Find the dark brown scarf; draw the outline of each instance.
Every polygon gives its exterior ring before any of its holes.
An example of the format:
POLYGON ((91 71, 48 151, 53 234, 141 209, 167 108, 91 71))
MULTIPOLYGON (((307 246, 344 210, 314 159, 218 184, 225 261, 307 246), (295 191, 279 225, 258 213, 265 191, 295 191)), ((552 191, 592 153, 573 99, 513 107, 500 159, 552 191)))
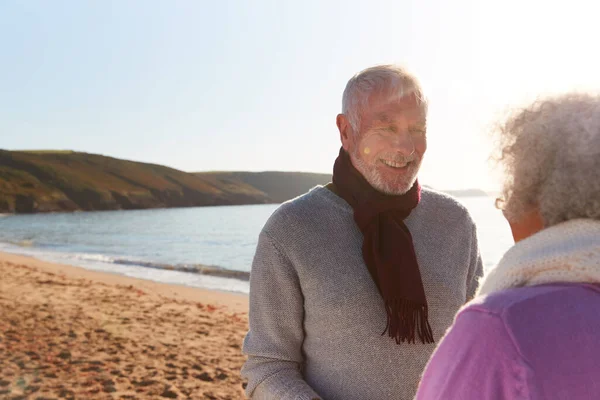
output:
POLYGON ((374 189, 354 167, 347 153, 342 148, 334 164, 333 181, 336 193, 352 206, 354 213, 354 219, 364 236, 362 251, 365 263, 384 301, 387 314, 387 324, 382 334, 388 333, 399 344, 403 342, 414 343, 416 334, 423 343, 434 343, 432 331, 428 321, 428 308, 411 234, 403 221, 420 202, 421 186, 416 182, 408 192, 400 196, 386 195, 374 189))

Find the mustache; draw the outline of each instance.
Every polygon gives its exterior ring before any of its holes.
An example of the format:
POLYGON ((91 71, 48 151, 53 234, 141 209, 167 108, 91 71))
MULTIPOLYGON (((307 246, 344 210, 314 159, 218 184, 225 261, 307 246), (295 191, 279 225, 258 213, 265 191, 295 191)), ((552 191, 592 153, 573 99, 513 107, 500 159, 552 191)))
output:
POLYGON ((407 163, 412 162, 417 160, 419 158, 414 153, 408 156, 401 155, 396 153, 397 154, 392 154, 384 155, 377 157, 381 160, 389 161, 397 163, 407 163))

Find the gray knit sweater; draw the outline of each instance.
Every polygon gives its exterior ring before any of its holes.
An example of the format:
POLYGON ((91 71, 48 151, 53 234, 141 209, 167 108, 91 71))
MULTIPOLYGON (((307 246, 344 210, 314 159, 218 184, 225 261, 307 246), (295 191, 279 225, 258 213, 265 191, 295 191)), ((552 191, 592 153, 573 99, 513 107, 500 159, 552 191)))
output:
MULTIPOLYGON (((382 336, 386 323, 386 314, 382 299, 362 258, 362 236, 353 219, 353 210, 345 201, 324 187, 319 186, 302 196, 281 205, 267 222, 261 233, 251 271, 249 329, 242 349, 248 357, 241 374, 248 379, 247 395, 253 399, 309 400, 314 398, 327 400, 412 399, 427 361, 436 344, 398 344, 386 335, 382 336)), ((482 265, 479 254, 475 226, 466 209, 451 197, 424 188, 421 201, 405 221, 412 235, 429 307, 429 319, 436 343, 453 321, 454 314, 475 292, 482 265)))

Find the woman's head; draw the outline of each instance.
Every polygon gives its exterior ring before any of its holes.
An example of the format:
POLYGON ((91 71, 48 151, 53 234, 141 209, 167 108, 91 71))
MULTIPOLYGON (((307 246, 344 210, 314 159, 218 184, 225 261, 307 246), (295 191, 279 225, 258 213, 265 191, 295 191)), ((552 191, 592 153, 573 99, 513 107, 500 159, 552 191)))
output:
POLYGON ((540 100, 512 114, 507 121, 498 127, 499 145, 497 158, 505 173, 502 195, 497 202, 511 225, 524 221, 539 220, 540 228, 549 227, 568 220, 580 218, 600 219, 600 96, 596 95, 572 93, 540 100))

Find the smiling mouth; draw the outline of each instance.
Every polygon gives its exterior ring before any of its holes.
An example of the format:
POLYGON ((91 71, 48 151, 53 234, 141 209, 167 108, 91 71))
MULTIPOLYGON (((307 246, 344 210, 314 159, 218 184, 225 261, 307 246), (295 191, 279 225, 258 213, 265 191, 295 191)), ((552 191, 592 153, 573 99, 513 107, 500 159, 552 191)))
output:
POLYGON ((383 164, 389 167, 397 169, 401 169, 407 167, 410 162, 403 162, 405 163, 391 161, 385 160, 381 159, 383 160, 380 160, 383 164))

